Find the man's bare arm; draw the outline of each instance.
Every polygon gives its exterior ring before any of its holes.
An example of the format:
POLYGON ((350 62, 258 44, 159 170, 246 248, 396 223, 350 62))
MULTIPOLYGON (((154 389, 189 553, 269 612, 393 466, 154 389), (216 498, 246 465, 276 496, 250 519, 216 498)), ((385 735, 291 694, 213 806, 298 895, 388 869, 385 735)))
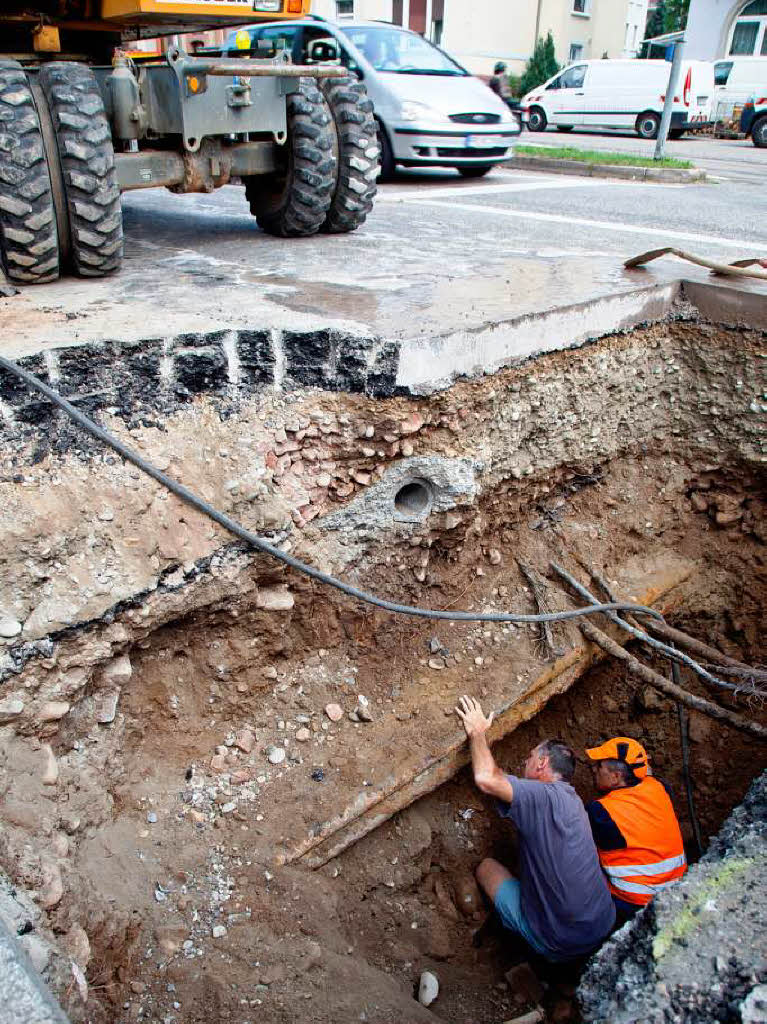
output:
POLYGON ((513 796, 513 789, 509 780, 495 762, 487 742, 486 733, 492 723, 494 712, 486 718, 477 700, 464 695, 460 700, 456 712, 461 719, 469 740, 475 784, 483 792, 493 796, 507 803, 511 803, 513 796))

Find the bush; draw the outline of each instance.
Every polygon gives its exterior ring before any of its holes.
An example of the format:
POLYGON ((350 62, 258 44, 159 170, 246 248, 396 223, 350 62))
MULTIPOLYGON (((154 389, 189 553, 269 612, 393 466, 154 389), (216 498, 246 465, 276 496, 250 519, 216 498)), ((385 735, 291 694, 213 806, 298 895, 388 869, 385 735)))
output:
POLYGON ((508 75, 508 81, 511 92, 512 98, 519 98, 524 95, 524 93, 521 87, 522 79, 521 75, 508 75))
POLYGON ((553 76, 561 69, 556 60, 554 43, 552 34, 550 30, 545 39, 539 38, 536 43, 533 55, 528 61, 524 72, 519 83, 520 95, 524 95, 553 76))

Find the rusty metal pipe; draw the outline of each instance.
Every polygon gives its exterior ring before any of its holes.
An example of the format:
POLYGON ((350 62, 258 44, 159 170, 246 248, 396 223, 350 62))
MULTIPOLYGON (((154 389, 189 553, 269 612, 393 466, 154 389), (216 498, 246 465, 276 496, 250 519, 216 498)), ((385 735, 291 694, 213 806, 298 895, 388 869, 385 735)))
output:
POLYGON ((337 66, 308 66, 289 64, 275 64, 267 65, 244 61, 234 61, 224 64, 201 62, 195 62, 184 65, 184 74, 189 75, 201 74, 216 77, 272 77, 285 78, 308 77, 323 79, 347 77, 348 72, 345 68, 337 66))

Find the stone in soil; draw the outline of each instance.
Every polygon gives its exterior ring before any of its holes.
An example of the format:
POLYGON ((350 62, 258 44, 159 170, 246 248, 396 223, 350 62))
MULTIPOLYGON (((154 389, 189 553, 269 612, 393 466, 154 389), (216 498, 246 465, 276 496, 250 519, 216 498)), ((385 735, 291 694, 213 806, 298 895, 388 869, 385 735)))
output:
POLYGON ((439 992, 439 983, 437 977, 431 972, 425 971, 420 975, 418 999, 420 1003, 427 1007, 436 1000, 439 992))
POLYGON ((21 715, 24 709, 24 703, 21 699, 8 697, 0 701, 0 725, 9 722, 21 715))
POLYGON ((285 749, 277 746, 268 746, 266 753, 267 757, 270 763, 276 765, 281 764, 286 759, 286 753, 285 749))
POLYGON ((343 716, 343 710, 339 704, 335 703, 330 703, 324 707, 325 713, 332 722, 339 722, 343 716))
POLYGON ((13 618, 8 616, 4 616, 0 618, 0 637, 7 639, 11 639, 19 634, 22 629, 22 624, 13 618))

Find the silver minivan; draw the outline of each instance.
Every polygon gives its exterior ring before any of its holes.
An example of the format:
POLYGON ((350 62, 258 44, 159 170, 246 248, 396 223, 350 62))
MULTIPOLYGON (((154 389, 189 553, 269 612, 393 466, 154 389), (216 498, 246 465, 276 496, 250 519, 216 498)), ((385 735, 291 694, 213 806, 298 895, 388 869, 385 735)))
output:
MULTIPOLYGON (((443 51, 416 33, 383 22, 345 22, 341 25, 319 19, 309 19, 248 27, 252 52, 285 48, 297 64, 328 62, 341 63, 363 80, 374 106, 380 138, 382 178, 391 177, 396 165, 411 167, 455 167, 464 177, 481 177, 494 166, 511 158, 513 140, 521 133, 521 120, 496 94, 443 51)), ((243 29, 229 36, 224 48, 231 50, 243 45, 243 29)))

